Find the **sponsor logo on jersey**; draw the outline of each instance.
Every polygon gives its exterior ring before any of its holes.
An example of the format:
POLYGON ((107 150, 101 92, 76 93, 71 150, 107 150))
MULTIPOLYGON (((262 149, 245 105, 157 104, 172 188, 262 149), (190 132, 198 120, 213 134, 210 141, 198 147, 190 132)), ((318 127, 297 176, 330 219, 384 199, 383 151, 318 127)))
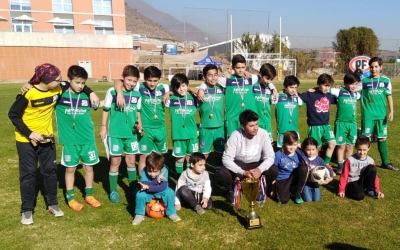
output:
POLYGON ((330 101, 329 100, 327 97, 323 97, 319 100, 316 100, 315 103, 316 110, 318 113, 323 112, 328 112, 329 110, 330 101))

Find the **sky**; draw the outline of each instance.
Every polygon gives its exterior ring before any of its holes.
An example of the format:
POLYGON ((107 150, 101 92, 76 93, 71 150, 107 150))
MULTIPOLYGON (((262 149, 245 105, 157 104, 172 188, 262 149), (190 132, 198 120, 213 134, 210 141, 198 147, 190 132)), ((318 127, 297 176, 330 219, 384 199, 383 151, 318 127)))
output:
POLYGON ((288 36, 292 46, 298 48, 331 47, 337 32, 341 29, 362 26, 373 29, 380 42, 380 49, 398 51, 400 46, 400 0, 361 0, 283 0, 279 1, 261 0, 248 0, 244 1, 230 0, 152 0, 143 0, 157 9, 170 14, 182 21, 190 23, 205 31, 209 34, 225 34, 230 39, 230 26, 229 19, 232 14, 233 32, 233 37, 239 37, 244 33, 279 33, 281 20, 282 36, 288 36))

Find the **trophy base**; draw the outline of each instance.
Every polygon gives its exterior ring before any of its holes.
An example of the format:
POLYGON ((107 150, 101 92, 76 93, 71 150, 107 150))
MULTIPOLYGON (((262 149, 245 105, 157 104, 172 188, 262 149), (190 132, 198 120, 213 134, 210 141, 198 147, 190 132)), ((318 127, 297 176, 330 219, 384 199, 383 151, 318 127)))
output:
POLYGON ((253 229, 262 228, 261 220, 258 216, 258 218, 252 218, 246 217, 246 226, 245 224, 246 229, 253 229))

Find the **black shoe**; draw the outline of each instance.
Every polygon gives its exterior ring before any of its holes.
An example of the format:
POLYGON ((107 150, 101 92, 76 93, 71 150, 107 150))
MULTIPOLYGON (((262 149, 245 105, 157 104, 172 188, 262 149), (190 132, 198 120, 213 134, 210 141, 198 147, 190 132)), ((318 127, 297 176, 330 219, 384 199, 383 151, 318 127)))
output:
POLYGON ((343 168, 343 166, 339 167, 338 167, 336 171, 337 176, 338 175, 341 175, 343 168))
POLYGON ((227 199, 227 202, 231 203, 229 204, 234 204, 234 193, 231 189, 230 191, 228 191, 226 199, 227 199))
POLYGON ((398 171, 399 169, 393 166, 392 163, 389 163, 385 165, 383 164, 382 163, 382 168, 384 168, 395 171, 398 171))

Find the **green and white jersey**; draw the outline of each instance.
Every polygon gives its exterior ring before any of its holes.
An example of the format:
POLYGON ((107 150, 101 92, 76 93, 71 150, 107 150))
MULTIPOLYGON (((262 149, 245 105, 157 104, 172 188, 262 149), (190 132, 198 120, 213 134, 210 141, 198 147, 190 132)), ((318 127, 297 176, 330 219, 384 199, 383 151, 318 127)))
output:
POLYGON ((154 90, 150 90, 144 83, 140 83, 138 90, 141 95, 141 110, 140 108, 142 124, 143 128, 159 128, 165 126, 165 107, 162 100, 165 93, 170 91, 169 85, 160 83, 154 90))
POLYGON ((330 91, 331 94, 337 97, 337 105, 336 120, 334 121, 345 122, 349 122, 356 123, 357 107, 357 102, 360 98, 360 94, 356 92, 351 92, 345 88, 341 88, 339 89, 335 88, 331 88, 330 91))
POLYGON ((223 114, 224 108, 224 89, 220 86, 213 87, 209 87, 204 90, 205 102, 199 101, 200 127, 204 128, 215 128, 224 126, 224 118, 223 114))
POLYGON ((299 132, 298 125, 298 107, 303 105, 303 102, 301 98, 297 96, 289 96, 283 92, 278 95, 278 99, 276 103, 275 114, 277 125, 277 133, 284 133, 288 131, 294 131, 299 132))
POLYGON ((141 107, 141 96, 139 92, 135 90, 127 91, 123 91, 123 95, 125 100, 125 108, 121 108, 116 104, 117 94, 113 86, 107 91, 106 96, 104 101, 104 105, 103 109, 109 112, 108 121, 108 136, 118 138, 134 138, 133 129, 134 125, 137 120, 137 112, 141 107))
POLYGON ((176 140, 193 139, 197 138, 197 126, 195 118, 196 114, 197 106, 197 102, 194 96, 188 93, 184 96, 173 95, 170 99, 166 106, 170 108, 171 132, 171 139, 176 140))
POLYGON ((259 125, 264 125, 271 124, 271 111, 270 106, 272 99, 272 91, 269 87, 259 83, 260 82, 256 82, 253 86, 252 90, 254 99, 254 110, 259 116, 259 125))
POLYGON ((81 93, 77 94, 70 90, 66 90, 61 96, 59 101, 56 106, 56 116, 58 133, 58 137, 59 143, 65 145, 69 145, 90 144, 95 143, 94 130, 94 125, 91 119, 90 112, 91 105, 89 97, 85 93, 81 93))
POLYGON ((361 108, 362 120, 381 120, 385 118, 387 114, 387 102, 386 97, 392 95, 392 85, 390 79, 385 76, 381 75, 374 78, 372 76, 363 78, 361 82, 358 87, 361 91, 361 108))

